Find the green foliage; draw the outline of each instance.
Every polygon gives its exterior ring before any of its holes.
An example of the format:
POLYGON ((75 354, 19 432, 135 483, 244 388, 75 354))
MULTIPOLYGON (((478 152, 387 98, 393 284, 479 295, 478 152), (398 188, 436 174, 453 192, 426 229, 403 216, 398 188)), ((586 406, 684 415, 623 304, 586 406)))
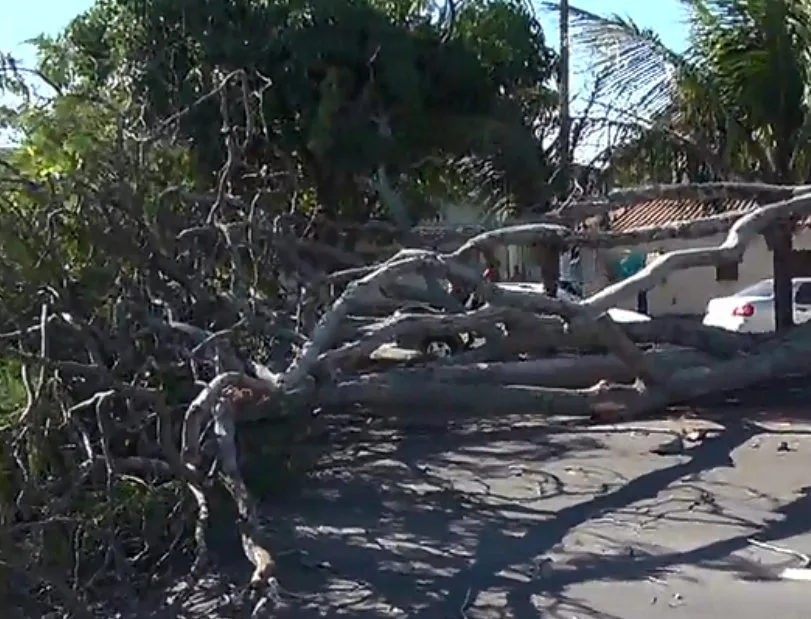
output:
POLYGON ((540 85, 546 85, 554 76, 557 69, 556 56, 550 48, 546 47, 543 30, 524 3, 512 2, 498 2, 491 0, 474 0, 463 4, 457 19, 457 35, 476 55, 486 70, 493 83, 513 93, 522 88, 534 88, 540 85))
MULTIPOLYGON (((20 363, 5 359, 0 359, 0 428, 4 427, 13 422, 13 414, 18 413, 22 410, 26 400, 26 395, 24 386, 21 379, 20 369, 20 363)), ((3 483, 2 478, 0 480, 0 487, 3 483)), ((0 489, 0 494, 2 494, 2 489, 0 489)))
MULTIPOLYGON (((519 142, 532 138, 531 123, 537 119, 555 63, 554 55, 545 45, 540 27, 520 2, 481 0, 465 4, 448 34, 422 3, 365 2, 361 0, 278 0, 270 3, 247 0, 208 0, 204 3, 172 0, 105 0, 74 21, 55 47, 43 40, 43 72, 80 90, 123 85, 135 100, 143 103, 147 119, 161 119, 189 106, 217 84, 218 77, 238 69, 247 71, 252 87, 267 85, 256 124, 264 134, 253 152, 255 163, 277 159, 279 149, 294 159, 304 185, 312 188, 321 203, 331 205, 352 218, 368 216, 368 202, 353 178, 372 176, 381 164, 401 183, 411 184, 411 176, 428 156, 450 160, 471 155, 493 162, 511 190, 527 194, 526 177, 545 178, 549 173, 539 145, 530 158, 509 161, 493 153, 503 154, 504 144, 491 141, 488 127, 497 121, 519 142), (428 129, 454 117, 467 124, 467 135, 456 142, 428 129)), ((220 135, 211 129, 220 125, 218 102, 213 98, 184 117, 181 128, 192 144, 198 182, 207 182, 223 164, 225 156, 220 135)), ((242 125, 241 103, 235 98, 231 110, 242 125)))

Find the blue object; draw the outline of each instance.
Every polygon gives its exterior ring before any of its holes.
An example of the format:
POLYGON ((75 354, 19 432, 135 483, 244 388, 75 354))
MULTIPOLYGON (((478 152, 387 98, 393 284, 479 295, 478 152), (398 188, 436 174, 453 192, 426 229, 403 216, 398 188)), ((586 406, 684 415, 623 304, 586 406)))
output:
POLYGON ((633 275, 644 268, 646 263, 646 254, 639 252, 630 252, 630 253, 616 261, 614 267, 617 274, 620 279, 624 279, 633 275))

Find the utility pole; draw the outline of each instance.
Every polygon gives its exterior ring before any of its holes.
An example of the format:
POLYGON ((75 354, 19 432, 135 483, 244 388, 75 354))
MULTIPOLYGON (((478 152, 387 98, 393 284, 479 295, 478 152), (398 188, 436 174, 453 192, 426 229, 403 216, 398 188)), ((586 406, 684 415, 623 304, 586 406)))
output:
POLYGON ((558 173, 560 177, 560 184, 565 194, 568 193, 571 181, 571 162, 570 141, 571 129, 569 81, 569 0, 560 0, 559 17, 559 36, 560 42, 558 83, 559 87, 559 102, 560 132, 559 142, 560 168, 558 173))

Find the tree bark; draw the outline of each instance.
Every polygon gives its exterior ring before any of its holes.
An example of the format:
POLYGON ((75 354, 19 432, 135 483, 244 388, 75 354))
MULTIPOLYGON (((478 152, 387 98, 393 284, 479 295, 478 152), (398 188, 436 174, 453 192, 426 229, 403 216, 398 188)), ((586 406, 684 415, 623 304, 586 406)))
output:
MULTIPOLYGON (((403 380, 412 380, 416 386, 423 381, 462 384, 515 385, 519 384, 544 387, 581 389, 594 386, 596 376, 615 383, 632 383, 636 377, 636 373, 620 359, 612 355, 571 355, 559 357, 521 361, 467 364, 439 365, 424 367, 391 370, 374 378, 395 376, 403 380)), ((681 369, 713 364, 713 357, 690 349, 671 348, 645 352, 644 356, 661 371, 672 374, 681 369)))
POLYGON ((622 378, 629 378, 634 373, 606 358, 588 359, 578 367, 578 362, 559 361, 545 366, 539 362, 483 368, 469 368, 460 372, 455 368, 449 368, 444 380, 435 379, 443 373, 432 370, 410 373, 397 370, 343 381, 318 393, 318 402, 324 405, 390 406, 400 409, 427 407, 435 412, 463 410, 468 413, 487 414, 530 413, 603 417, 607 412, 611 419, 625 419, 653 413, 669 405, 692 400, 706 395, 749 388, 765 381, 788 374, 811 375, 807 357, 811 352, 811 326, 803 325, 795 330, 792 336, 764 344, 758 353, 704 366, 705 357, 690 351, 661 351, 658 356, 663 368, 672 372, 672 379, 664 386, 655 386, 641 392, 634 388, 608 385, 605 379, 592 388, 578 389, 575 385, 596 377, 589 370, 623 373, 622 378), (499 381, 522 376, 522 384, 506 384, 499 381), (544 375, 531 379, 526 376, 541 367, 544 375), (535 385, 543 380, 547 384, 535 385))
POLYGON ((796 328, 789 336, 775 339, 762 345, 757 353, 706 366, 682 370, 676 373, 665 389, 654 389, 628 407, 623 414, 629 418, 654 412, 670 404, 689 401, 706 395, 722 393, 752 387, 762 382, 788 375, 802 376, 811 374, 811 367, 806 360, 811 352, 811 324, 807 323, 796 328))

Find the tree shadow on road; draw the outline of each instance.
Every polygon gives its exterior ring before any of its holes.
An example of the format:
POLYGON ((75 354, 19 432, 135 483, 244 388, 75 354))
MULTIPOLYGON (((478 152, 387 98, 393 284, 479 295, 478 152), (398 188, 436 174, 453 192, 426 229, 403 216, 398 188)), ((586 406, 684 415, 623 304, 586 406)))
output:
MULTIPOLYGON (((683 494, 700 482, 705 495, 727 483, 723 479, 708 483, 703 477, 734 466, 732 453, 763 431, 759 426, 743 422, 730 424, 714 438, 670 458, 655 457, 627 431, 602 434, 599 430, 502 421, 448 431, 382 433, 375 439, 334 450, 334 459, 307 479, 297 497, 266 506, 266 520, 278 558, 278 572, 284 604, 271 616, 303 619, 337 615, 359 619, 407 616, 414 619, 506 617, 525 619, 554 614, 560 606, 588 617, 610 617, 569 596, 568 588, 583 583, 633 581, 665 574, 672 568, 690 564, 741 573, 752 572, 729 556, 747 547, 751 531, 760 527, 757 537, 766 541, 806 531, 811 505, 806 495, 782 507, 776 498, 750 491, 753 498, 784 519, 765 523, 729 512, 708 499, 709 507, 699 512, 686 500, 666 496, 677 487, 683 494), (683 518, 695 527, 703 518, 735 528, 737 532, 687 550, 638 546, 633 554, 624 551, 615 525, 606 532, 600 551, 591 552, 591 541, 575 554, 568 549, 574 531, 612 520, 643 521, 643 512, 653 521, 683 518), (563 569, 546 564, 548 557, 569 554, 563 569)), ((207 617, 219 614, 209 607, 207 617)), ((222 609, 219 616, 234 616, 222 609)))
MULTIPOLYGON (((510 616, 520 619, 540 616, 532 596, 565 597, 565 589, 575 583, 598 580, 631 580, 644 578, 678 564, 691 563, 722 564, 729 554, 746 546, 747 535, 718 541, 689 552, 673 552, 648 556, 602 555, 575 562, 573 569, 545 574, 543 560, 571 531, 593 519, 655 498, 673 483, 711 470, 732 466, 731 452, 760 432, 756 426, 740 423, 686 452, 676 464, 652 469, 620 484, 606 484, 597 495, 569 490, 569 482, 546 470, 548 493, 541 490, 537 479, 550 460, 588 462, 602 447, 591 433, 584 445, 584 436, 570 430, 511 433, 518 447, 508 453, 489 435, 481 446, 471 440, 463 450, 458 437, 402 443, 374 473, 362 472, 334 484, 326 483, 308 501, 298 502, 285 537, 311 559, 309 563, 296 556, 279 574, 299 574, 287 584, 295 594, 291 616, 306 617, 308 612, 328 614, 348 588, 366 595, 365 601, 343 611, 346 617, 404 616, 429 619, 457 616, 469 606, 468 617, 483 616, 487 606, 503 608, 496 616, 510 616), (537 487, 535 497, 521 498, 516 478, 498 480, 492 458, 499 449, 502 460, 522 461, 525 470, 518 475, 537 487), (439 474, 444 462, 426 454, 449 453, 459 461, 459 449, 467 453, 466 475, 457 474, 448 484, 448 475, 439 474), (513 485, 510 496, 499 496, 496 485, 513 485), (323 593, 340 581, 345 590, 323 593)), ((805 527, 799 511, 809 508, 802 500, 793 509, 798 513, 781 524, 767 526, 760 537, 774 538, 805 527)))

